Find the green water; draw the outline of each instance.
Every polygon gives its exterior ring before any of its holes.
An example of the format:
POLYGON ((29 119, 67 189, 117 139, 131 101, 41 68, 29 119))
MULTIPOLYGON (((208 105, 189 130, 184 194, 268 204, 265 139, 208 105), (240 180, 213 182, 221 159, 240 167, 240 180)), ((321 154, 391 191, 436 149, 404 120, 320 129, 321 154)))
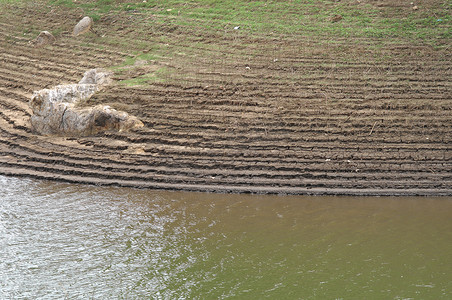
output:
POLYGON ((416 198, 302 197, 234 195, 164 192, 74 185, 0 177, 0 299, 256 299, 452 299, 452 198, 416 198))

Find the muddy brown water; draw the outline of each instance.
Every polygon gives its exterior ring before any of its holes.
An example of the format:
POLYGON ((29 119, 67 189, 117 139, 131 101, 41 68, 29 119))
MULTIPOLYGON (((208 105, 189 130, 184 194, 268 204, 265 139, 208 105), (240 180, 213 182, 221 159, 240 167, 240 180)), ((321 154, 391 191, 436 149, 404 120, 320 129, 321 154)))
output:
POLYGON ((59 183, 0 176, 0 299, 117 299, 151 298, 156 299, 369 299, 450 299, 452 295, 452 197, 322 197, 237 195, 156 191, 59 183))

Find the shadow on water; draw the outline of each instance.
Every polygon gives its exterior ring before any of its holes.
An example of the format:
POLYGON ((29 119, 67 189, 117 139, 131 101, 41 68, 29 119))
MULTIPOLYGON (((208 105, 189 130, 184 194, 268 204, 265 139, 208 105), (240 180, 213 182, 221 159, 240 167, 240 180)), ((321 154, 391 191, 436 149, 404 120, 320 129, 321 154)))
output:
POLYGON ((148 297, 165 299, 184 298, 244 298, 313 299, 337 298, 448 299, 452 297, 452 279, 450 272, 452 257, 452 198, 391 198, 271 196, 162 192, 143 190, 73 185, 23 179, 0 177, 0 298, 133 298, 148 297))

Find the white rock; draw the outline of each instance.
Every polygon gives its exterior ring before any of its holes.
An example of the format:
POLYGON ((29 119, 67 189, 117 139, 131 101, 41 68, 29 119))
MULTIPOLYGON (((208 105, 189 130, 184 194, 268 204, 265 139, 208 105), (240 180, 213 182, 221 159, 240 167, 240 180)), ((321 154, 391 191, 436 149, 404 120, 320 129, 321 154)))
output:
POLYGON ((83 34, 87 32, 92 28, 93 24, 93 19, 87 16, 86 16, 78 22, 73 31, 73 36, 77 36, 83 34))
POLYGON ((88 99, 98 91, 111 82, 110 73, 94 69, 87 72, 81 81, 77 84, 58 85, 52 89, 45 89, 35 92, 31 98, 30 104, 33 114, 30 119, 33 132, 46 135, 84 136, 107 130, 127 130, 133 128, 142 127, 143 123, 135 117, 123 112, 112 109, 108 106, 99 105, 94 107, 86 108, 78 108, 77 104, 88 99))
POLYGON ((35 40, 32 41, 32 42, 35 46, 36 47, 40 47, 45 45, 54 43, 56 39, 55 38, 50 32, 46 31, 41 31, 39 35, 37 36, 35 40))

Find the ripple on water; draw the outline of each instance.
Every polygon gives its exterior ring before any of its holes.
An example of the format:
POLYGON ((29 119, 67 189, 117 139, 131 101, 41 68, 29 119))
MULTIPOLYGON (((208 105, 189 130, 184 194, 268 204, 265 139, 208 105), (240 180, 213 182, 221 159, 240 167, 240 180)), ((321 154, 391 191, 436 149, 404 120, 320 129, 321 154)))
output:
POLYGON ((400 298, 419 297, 450 298, 452 289, 449 272, 452 255, 452 199, 407 198, 291 197, 158 192, 141 190, 74 185, 4 177, 0 176, 0 298, 111 298, 152 296, 156 298, 227 298, 233 296, 244 298, 284 297, 291 298, 400 298))

